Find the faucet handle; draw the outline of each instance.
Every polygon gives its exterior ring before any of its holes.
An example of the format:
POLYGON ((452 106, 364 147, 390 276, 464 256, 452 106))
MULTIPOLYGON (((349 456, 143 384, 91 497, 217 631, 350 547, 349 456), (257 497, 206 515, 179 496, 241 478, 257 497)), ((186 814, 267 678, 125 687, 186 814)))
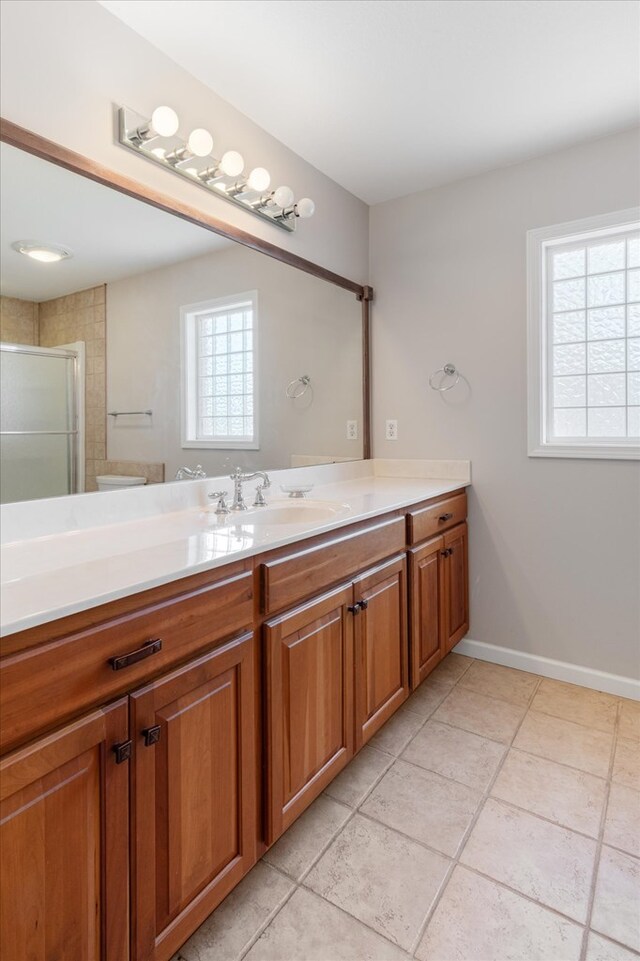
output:
POLYGON ((255 499, 253 503, 254 507, 268 506, 264 496, 264 490, 270 487, 270 483, 265 481, 265 482, 258 484, 256 488, 255 499))
POLYGON ((218 504, 215 513, 219 515, 231 513, 226 501, 227 496, 228 498, 228 492, 224 491, 215 491, 217 492, 212 492, 207 495, 209 499, 218 499, 218 504))

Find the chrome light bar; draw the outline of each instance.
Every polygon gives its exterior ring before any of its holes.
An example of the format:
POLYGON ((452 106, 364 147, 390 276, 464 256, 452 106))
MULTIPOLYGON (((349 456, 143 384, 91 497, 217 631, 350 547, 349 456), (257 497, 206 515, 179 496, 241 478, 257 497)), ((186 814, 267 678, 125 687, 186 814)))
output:
POLYGON ((134 151, 149 160, 172 171, 183 179, 196 184, 242 209, 289 232, 295 231, 298 219, 310 218, 315 210, 315 203, 308 197, 296 202, 292 190, 285 185, 270 191, 270 175, 263 167, 257 167, 244 177, 244 158, 236 151, 227 151, 217 159, 212 155, 213 139, 209 132, 200 128, 192 131, 186 141, 178 135, 179 120, 176 113, 170 107, 162 106, 155 109, 150 119, 126 107, 121 107, 118 112, 120 144, 134 151))

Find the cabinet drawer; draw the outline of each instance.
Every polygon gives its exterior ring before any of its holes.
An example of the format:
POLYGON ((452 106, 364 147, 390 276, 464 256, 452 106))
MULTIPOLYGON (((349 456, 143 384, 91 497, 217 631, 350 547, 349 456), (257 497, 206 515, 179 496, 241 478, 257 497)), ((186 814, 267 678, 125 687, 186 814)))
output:
POLYGON ((313 547, 276 559, 264 562, 261 566, 263 595, 263 611, 268 614, 278 611, 295 602, 308 597, 353 574, 405 548, 405 522, 403 517, 395 517, 362 530, 349 533, 313 547))
POLYGON ((446 530, 465 520, 467 515, 467 501, 466 494, 462 493, 422 508, 410 511, 407 516, 408 530, 408 544, 412 546, 422 541, 446 530))
POLYGON ((253 574, 249 571, 236 567, 224 576, 194 591, 169 598, 43 645, 8 656, 0 662, 0 689, 3 693, 0 707, 1 749, 5 750, 76 715, 90 706, 102 704, 122 692, 129 690, 202 648, 251 626, 253 617, 253 574))

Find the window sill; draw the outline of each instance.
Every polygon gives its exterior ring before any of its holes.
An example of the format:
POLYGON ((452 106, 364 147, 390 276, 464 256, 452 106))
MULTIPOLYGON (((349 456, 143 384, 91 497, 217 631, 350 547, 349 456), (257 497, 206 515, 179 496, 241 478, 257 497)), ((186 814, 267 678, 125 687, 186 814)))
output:
POLYGON ((528 449, 528 457, 565 458, 572 458, 618 460, 640 460, 640 447, 616 445, 604 446, 576 445, 547 444, 528 449))

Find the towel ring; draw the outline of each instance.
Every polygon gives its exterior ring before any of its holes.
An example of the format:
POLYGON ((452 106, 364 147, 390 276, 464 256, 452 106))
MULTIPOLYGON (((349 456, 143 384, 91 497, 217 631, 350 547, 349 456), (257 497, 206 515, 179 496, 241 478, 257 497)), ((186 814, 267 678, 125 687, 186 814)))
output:
POLYGON ((461 375, 460 373, 453 364, 448 363, 432 373, 429 378, 429 386, 434 390, 441 392, 448 391, 457 385, 460 379, 461 375), (433 382, 435 377, 441 373, 445 376, 440 380, 441 386, 436 386, 433 382), (445 386, 444 381, 445 377, 455 377, 455 380, 451 383, 445 386))
POLYGON ((309 375, 303 375, 300 377, 296 378, 290 382, 285 391, 286 397, 290 399, 296 399, 303 396, 309 388, 311 383, 311 379, 309 375))

